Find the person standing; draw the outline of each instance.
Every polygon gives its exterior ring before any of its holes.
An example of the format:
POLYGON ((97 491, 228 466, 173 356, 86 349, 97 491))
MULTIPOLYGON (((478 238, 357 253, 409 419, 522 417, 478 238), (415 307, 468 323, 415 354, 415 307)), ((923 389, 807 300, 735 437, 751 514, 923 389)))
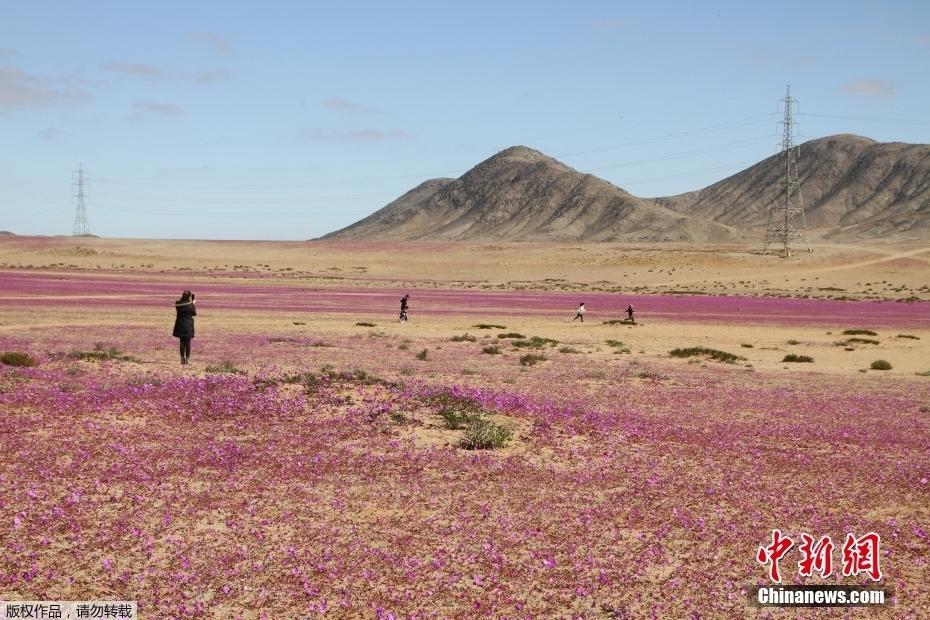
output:
POLYGON ((576 311, 576 314, 573 320, 580 319, 583 324, 584 321, 584 314, 586 311, 585 305, 582 301, 576 311))
POLYGON ((408 321, 408 304, 409 294, 405 294, 405 296, 401 300, 400 314, 399 321, 408 321))
POLYGON ((189 364, 189 359, 191 351, 191 341, 194 337, 194 315, 196 317, 195 296, 191 291, 187 290, 182 293, 181 298, 175 302, 176 316, 173 332, 173 336, 180 339, 180 347, 181 365, 189 364))
POLYGON ((634 308, 630 304, 625 312, 628 314, 628 319, 631 323, 635 324, 634 313, 634 308))

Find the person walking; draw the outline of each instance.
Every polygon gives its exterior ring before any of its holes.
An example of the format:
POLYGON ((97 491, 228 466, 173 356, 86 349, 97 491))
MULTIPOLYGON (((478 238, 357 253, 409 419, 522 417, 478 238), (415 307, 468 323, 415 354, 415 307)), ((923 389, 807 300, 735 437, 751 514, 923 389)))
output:
POLYGON ((634 313, 634 308, 630 304, 625 312, 628 314, 628 319, 631 323, 635 324, 634 313))
POLYGON ((405 296, 401 299, 401 303, 399 321, 408 321, 408 304, 409 294, 405 294, 405 296))
POLYGON ((180 339, 180 347, 181 365, 189 364, 189 359, 191 351, 191 341, 194 337, 194 315, 196 317, 195 296, 191 291, 187 290, 182 293, 181 298, 175 302, 176 316, 173 332, 173 336, 180 339))
POLYGON ((575 317, 572 319, 575 320, 580 319, 583 324, 584 320, 584 314, 586 311, 585 305, 582 301, 577 309, 575 317))

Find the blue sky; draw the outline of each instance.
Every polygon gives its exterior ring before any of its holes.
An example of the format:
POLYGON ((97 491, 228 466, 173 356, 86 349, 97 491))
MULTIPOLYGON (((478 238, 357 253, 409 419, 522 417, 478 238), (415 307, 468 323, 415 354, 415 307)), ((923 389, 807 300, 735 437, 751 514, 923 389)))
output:
POLYGON ((800 140, 853 132, 882 141, 930 142, 930 2, 547 2, 174 2, 31 2, 0 1, 0 229, 23 234, 70 234, 73 221, 72 172, 81 163, 89 175, 87 202, 91 233, 113 237, 303 239, 319 236, 368 215, 426 178, 456 175, 514 143, 530 146, 642 196, 670 195, 703 187, 776 152, 778 101, 788 83, 799 102, 800 140))

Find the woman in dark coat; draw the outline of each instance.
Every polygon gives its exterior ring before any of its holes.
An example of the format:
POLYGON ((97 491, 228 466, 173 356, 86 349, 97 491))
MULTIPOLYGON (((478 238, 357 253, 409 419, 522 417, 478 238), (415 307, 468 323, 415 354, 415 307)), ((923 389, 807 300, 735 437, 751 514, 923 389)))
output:
POLYGON ((173 336, 180 339, 180 345, 181 365, 188 364, 191 350, 191 341, 194 336, 194 316, 196 315, 195 296, 190 290, 183 292, 181 298, 175 302, 176 316, 173 332, 173 336))

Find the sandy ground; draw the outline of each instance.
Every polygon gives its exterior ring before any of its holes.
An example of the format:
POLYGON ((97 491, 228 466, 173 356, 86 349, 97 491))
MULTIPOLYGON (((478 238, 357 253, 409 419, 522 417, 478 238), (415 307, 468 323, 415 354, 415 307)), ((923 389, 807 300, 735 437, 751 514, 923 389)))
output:
MULTIPOLYGON (((130 274, 141 283, 152 277, 181 278, 193 288, 199 283, 220 281, 246 290, 255 285, 426 288, 430 287, 520 290, 637 292, 692 291, 704 293, 834 298, 930 300, 930 248, 920 247, 828 245, 788 259, 758 255, 753 247, 567 245, 392 244, 119 240, 115 239, 0 237, 0 267, 17 272, 91 274, 102 277, 130 274)), ((930 370, 930 331, 923 328, 875 327, 878 336, 859 336, 872 342, 850 342, 841 332, 860 325, 793 325, 740 322, 736 324, 692 323, 642 316, 637 327, 602 324, 608 318, 592 307, 584 325, 571 321, 572 308, 566 308, 565 318, 528 316, 488 317, 487 321, 506 324, 508 330, 557 339, 563 344, 611 354, 606 339, 620 340, 639 358, 667 360, 671 348, 705 346, 741 355, 745 366, 793 374, 808 373, 854 374, 865 371, 876 358, 891 361, 893 369, 884 373, 900 380, 927 380, 914 374, 930 370), (812 356, 816 362, 786 364, 781 361, 789 353, 812 356)), ((373 320, 387 336, 408 335, 441 341, 466 332, 481 334, 472 325, 483 321, 475 316, 429 316, 414 308, 414 321, 401 325, 385 318, 382 309, 360 307, 354 318, 341 313, 264 313, 248 310, 205 313, 197 319, 200 333, 233 330, 301 335, 365 333, 356 320, 373 320)), ((113 312, 35 304, 24 312, 0 309, 0 330, 8 334, 30 328, 110 324, 157 325, 170 320, 163 313, 137 307, 113 312)))
POLYGON ((179 271, 260 274, 278 279, 365 285, 432 281, 447 286, 491 286, 509 288, 544 288, 550 290, 616 290, 650 292, 693 290, 709 293, 746 294, 790 294, 799 296, 882 299, 916 298, 930 300, 930 248, 923 246, 860 245, 815 245, 811 254, 803 252, 787 259, 758 253, 759 247, 746 245, 715 246, 683 244, 629 245, 603 244, 579 245, 535 244, 284 242, 201 241, 172 241, 57 237, 44 238, 0 236, 0 266, 106 271, 179 271))

